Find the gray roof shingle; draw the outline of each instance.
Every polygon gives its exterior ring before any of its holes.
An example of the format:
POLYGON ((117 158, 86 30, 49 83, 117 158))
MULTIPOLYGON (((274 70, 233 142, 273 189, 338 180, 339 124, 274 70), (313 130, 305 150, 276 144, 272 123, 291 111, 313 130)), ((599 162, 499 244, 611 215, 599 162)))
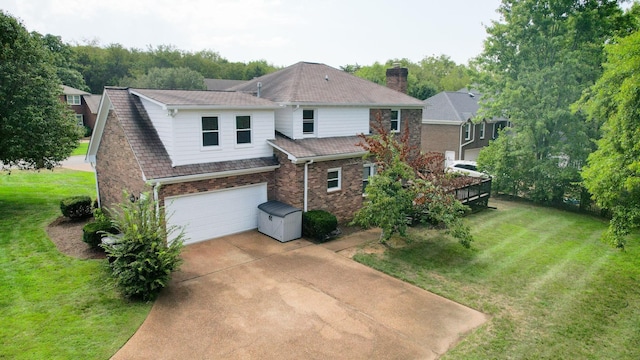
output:
POLYGON ((267 99, 261 99, 246 93, 227 91, 175 90, 137 89, 129 89, 132 93, 141 95, 170 107, 221 107, 274 108, 278 106, 267 99))
POLYGON ((304 62, 300 62, 281 70, 254 79, 228 89, 232 90, 256 93, 258 89, 258 83, 261 83, 260 97, 279 103, 346 105, 383 106, 400 106, 423 107, 423 102, 405 94, 377 84, 323 64, 304 62))
POLYGON ((205 87, 206 85, 207 90, 226 90, 232 87, 246 82, 246 80, 241 80, 219 79, 204 79, 205 87))
POLYGON ((127 88, 106 88, 104 95, 110 99, 114 110, 141 169, 147 181, 161 179, 175 179, 186 176, 209 174, 231 171, 254 169, 279 165, 274 157, 196 164, 172 167, 170 158, 138 97, 131 94, 127 88))
POLYGON ((321 138, 314 138, 300 139, 292 140, 277 133, 275 140, 270 140, 269 143, 278 148, 281 149, 298 160, 309 158, 326 157, 356 157, 364 155, 366 151, 358 145, 362 140, 356 136, 343 137, 321 138))
MULTIPOLYGON (((464 89, 456 91, 447 91, 441 92, 425 100, 426 107, 423 111, 423 120, 450 121, 455 125, 475 117, 480 107, 479 102, 481 95, 478 91, 464 89)), ((498 121, 506 119, 492 119, 489 121, 498 121)))

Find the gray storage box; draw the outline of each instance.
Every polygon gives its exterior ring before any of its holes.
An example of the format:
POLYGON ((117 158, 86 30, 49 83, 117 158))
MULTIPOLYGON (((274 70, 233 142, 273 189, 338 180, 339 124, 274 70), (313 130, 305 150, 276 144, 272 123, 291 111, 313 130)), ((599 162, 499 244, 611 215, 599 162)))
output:
POLYGON ((287 204, 277 201, 269 201, 258 206, 258 230, 262 233, 282 242, 285 242, 300 238, 302 235, 302 211, 287 204))

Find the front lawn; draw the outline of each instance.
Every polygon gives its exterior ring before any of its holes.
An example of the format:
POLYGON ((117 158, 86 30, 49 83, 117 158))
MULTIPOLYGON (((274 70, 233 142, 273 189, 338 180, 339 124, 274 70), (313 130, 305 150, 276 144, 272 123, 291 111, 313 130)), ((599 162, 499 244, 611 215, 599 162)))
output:
POLYGON ((600 235, 607 227, 605 222, 595 218, 522 203, 494 201, 490 205, 497 206, 497 210, 488 210, 468 216, 476 240, 469 251, 434 230, 412 229, 410 235, 415 241, 403 248, 388 250, 383 254, 357 254, 356 260, 450 299, 479 310, 492 316, 488 323, 467 337, 443 358, 452 359, 640 359, 640 236, 636 233, 629 241, 625 253, 600 242, 600 235))
POLYGON ((71 154, 71 156, 85 156, 87 153, 89 143, 87 142, 79 142, 78 146, 71 154))
POLYGON ((151 304, 128 303, 122 299, 109 276, 105 260, 81 260, 62 255, 48 238, 45 231, 46 226, 60 215, 59 203, 62 198, 74 195, 89 195, 95 199, 94 173, 67 170, 56 168, 55 171, 28 172, 24 171, 12 171, 11 175, 0 171, 0 359, 106 359, 113 355, 138 328, 149 312, 151 304))

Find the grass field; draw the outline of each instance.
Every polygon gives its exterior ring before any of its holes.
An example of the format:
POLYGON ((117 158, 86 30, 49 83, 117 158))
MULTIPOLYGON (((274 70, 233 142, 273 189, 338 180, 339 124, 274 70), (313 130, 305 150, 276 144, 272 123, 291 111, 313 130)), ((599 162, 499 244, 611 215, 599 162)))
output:
POLYGON ((71 156, 76 156, 81 155, 83 156, 87 154, 88 147, 89 143, 87 142, 80 142, 77 148, 72 152, 71 156))
POLYGON ((468 336, 457 346, 445 355, 444 359, 640 359, 640 237, 636 234, 629 240, 627 250, 622 252, 600 242, 599 238, 607 223, 597 218, 519 203, 493 201, 498 210, 488 210, 468 216, 476 240, 469 251, 435 230, 412 229, 410 237, 414 240, 405 247, 389 250, 382 254, 358 254, 356 260, 438 294, 491 315, 491 320, 481 328, 468 336))
POLYGON ((32 172, 12 171, 10 175, 0 172, 0 359, 107 359, 119 349, 137 329, 149 312, 151 304, 128 303, 121 298, 109 276, 105 260, 79 260, 60 254, 46 235, 45 227, 60 215, 59 203, 62 198, 74 195, 89 195, 95 199, 94 173, 79 172, 57 168, 54 172, 50 171, 32 172))

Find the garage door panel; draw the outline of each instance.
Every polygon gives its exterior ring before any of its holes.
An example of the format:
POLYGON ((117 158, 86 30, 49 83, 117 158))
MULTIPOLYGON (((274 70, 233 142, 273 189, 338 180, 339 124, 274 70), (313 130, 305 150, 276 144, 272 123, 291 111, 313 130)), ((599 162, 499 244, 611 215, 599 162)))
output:
POLYGON ((172 225, 185 226, 185 234, 189 238, 185 243, 192 243, 257 228, 258 205, 267 201, 267 184, 255 185, 205 193, 171 198, 166 199, 167 213, 170 217, 168 223, 172 225))

